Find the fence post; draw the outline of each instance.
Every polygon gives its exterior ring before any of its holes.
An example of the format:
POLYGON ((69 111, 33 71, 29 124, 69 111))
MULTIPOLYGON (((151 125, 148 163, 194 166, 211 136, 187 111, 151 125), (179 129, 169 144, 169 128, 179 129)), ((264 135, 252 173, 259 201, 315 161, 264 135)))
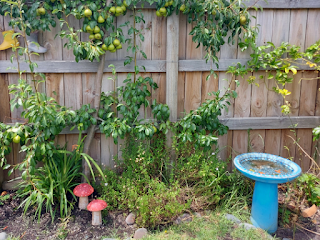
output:
POLYGON ((170 121, 176 121, 178 115, 177 110, 177 94, 178 74, 179 68, 178 70, 179 50, 179 15, 174 14, 167 18, 167 34, 166 65, 166 102, 170 109, 170 121))
MULTIPOLYGON (((174 14, 167 18, 167 38, 166 61, 166 102, 170 109, 170 121, 174 122, 177 121, 178 113, 178 101, 177 97, 178 83, 178 74, 179 68, 178 64, 179 58, 179 15, 174 14)), ((172 145, 172 140, 173 134, 170 130, 167 135, 167 145, 170 149, 172 145)), ((172 164, 175 158, 175 153, 173 150, 171 153, 171 162, 172 164)))

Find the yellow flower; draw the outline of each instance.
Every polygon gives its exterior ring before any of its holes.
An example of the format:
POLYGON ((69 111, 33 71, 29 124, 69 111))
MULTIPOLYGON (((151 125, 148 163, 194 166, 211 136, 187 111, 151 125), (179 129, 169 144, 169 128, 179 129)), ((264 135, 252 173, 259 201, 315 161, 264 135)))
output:
POLYGON ((284 97, 291 94, 291 92, 290 92, 286 89, 280 89, 278 90, 280 94, 284 96, 284 97))
POLYGON ((311 68, 316 66, 317 65, 311 62, 307 62, 307 66, 308 64, 310 68, 311 66, 311 68))

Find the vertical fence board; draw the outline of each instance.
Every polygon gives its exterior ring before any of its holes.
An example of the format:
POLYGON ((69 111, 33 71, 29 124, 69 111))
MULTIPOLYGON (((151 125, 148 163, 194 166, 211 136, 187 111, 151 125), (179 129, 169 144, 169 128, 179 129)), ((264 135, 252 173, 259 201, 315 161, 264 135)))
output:
MULTIPOLYGON (((303 78, 308 80, 301 80, 301 96, 299 114, 301 116, 314 116, 315 114, 316 108, 315 104, 317 92, 317 82, 318 72, 308 71, 303 73, 303 78)), ((308 12, 305 43, 305 49, 313 44, 320 39, 320 31, 318 28, 316 23, 320 21, 320 14, 319 10, 315 10, 309 9, 308 12)), ((307 154, 311 155, 312 151, 312 129, 299 129, 297 135, 299 143, 304 150, 307 154)), ((300 160, 303 171, 307 171, 310 166, 310 159, 304 154, 300 148, 296 148, 296 154, 298 158, 298 162, 300 160)))
MULTIPOLYGON (((189 113, 191 109, 192 110, 193 110, 200 106, 201 100, 201 90, 202 76, 202 72, 186 72, 185 83, 185 105, 184 107, 186 112, 189 113)), ((193 42, 192 39, 192 35, 188 35, 186 41, 186 59, 202 59, 202 44, 199 48, 195 48, 197 47, 197 43, 193 42)), ((188 23, 187 28, 187 33, 191 32, 192 28, 193 30, 194 25, 188 23)))
MULTIPOLYGON (((179 60, 183 60, 186 59, 186 47, 187 33, 188 35, 187 28, 187 16, 183 14, 181 14, 179 20, 179 60)), ((185 99, 185 82, 186 72, 179 72, 178 75, 178 90, 177 94, 178 102, 178 117, 181 118, 184 116, 185 109, 184 105, 185 99)))
MULTIPOLYGON (((306 27, 307 19, 307 15, 308 11, 305 9, 300 10, 291 10, 290 26, 289 39, 289 43, 298 46, 300 46, 302 50, 304 50, 305 44, 306 27)), ((298 72, 297 74, 293 76, 293 84, 287 84, 286 87, 291 93, 290 95, 286 97, 286 101, 290 102, 291 108, 291 116, 299 116, 299 110, 300 100, 301 84, 300 80, 302 77, 302 72, 298 72)), ((281 156, 287 158, 291 158, 292 160, 296 160, 295 157, 296 151, 296 147, 293 141, 289 136, 296 140, 296 134, 293 130, 283 129, 281 135, 281 156)))
MULTIPOLYGON (((289 33, 291 10, 274 10, 273 30, 272 37, 272 41, 276 46, 280 46, 281 42, 288 42, 289 38, 289 33), (283 24, 279 24, 280 21, 283 24)), ((267 112, 267 116, 273 117, 277 117, 282 115, 281 110, 281 105, 283 105, 283 99, 281 95, 271 91, 272 88, 277 86, 276 85, 275 79, 268 80, 266 76, 266 81, 268 84, 267 88, 269 89, 268 93, 267 112)), ((281 130, 266 130, 265 147, 265 152, 271 154, 280 155, 281 130)), ((275 76, 275 71, 271 73, 275 76)))
MULTIPOLYGON (((110 137, 106 138, 105 134, 101 134, 101 149, 100 147, 101 155, 101 163, 102 167, 104 167, 113 168, 114 164, 113 162, 113 158, 117 155, 117 145, 114 144, 113 140, 114 139, 110 137)), ((116 82, 107 78, 111 78, 114 76, 110 73, 105 73, 103 76, 102 88, 102 92, 114 91, 116 86, 116 82)))
POLYGON ((7 74, 0 74, 0 95, 2 100, 0 102, 0 122, 5 122, 3 123, 10 122, 11 122, 10 119, 11 115, 10 108, 9 96, 9 92, 8 88, 9 84, 7 77, 7 74))
MULTIPOLYGON (((148 56, 148 59, 157 60, 166 60, 166 49, 165 49, 167 38, 166 39, 167 34, 166 30, 167 24, 167 18, 161 17, 156 16, 155 12, 151 12, 152 16, 152 34, 151 39, 152 45, 151 52, 151 56, 148 56)), ((157 102, 161 103, 165 103, 166 101, 166 73, 152 73, 151 75, 153 79, 157 84, 158 85, 158 89, 154 90, 152 90, 152 100, 156 99, 157 102)))

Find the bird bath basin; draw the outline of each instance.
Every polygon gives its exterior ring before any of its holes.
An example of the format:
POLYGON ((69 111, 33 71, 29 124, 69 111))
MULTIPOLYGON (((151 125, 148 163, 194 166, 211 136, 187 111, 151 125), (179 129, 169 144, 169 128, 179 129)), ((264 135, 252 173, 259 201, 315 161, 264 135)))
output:
POLYGON ((251 217, 251 221, 253 225, 265 230, 270 233, 274 233, 277 229, 278 223, 278 184, 288 182, 293 180, 299 176, 301 172, 301 168, 295 163, 287 159, 274 155, 263 153, 245 153, 235 157, 234 162, 235 167, 245 176, 256 181, 255 184, 252 204, 251 217))

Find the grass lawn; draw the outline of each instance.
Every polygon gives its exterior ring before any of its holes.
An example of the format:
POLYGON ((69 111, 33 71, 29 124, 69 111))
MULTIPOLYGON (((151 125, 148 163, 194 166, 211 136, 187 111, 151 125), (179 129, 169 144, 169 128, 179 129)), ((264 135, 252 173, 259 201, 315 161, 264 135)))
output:
POLYGON ((258 240, 271 239, 270 235, 266 234, 263 230, 259 229, 258 230, 254 229, 246 230, 243 228, 236 225, 232 222, 228 220, 224 217, 225 211, 217 210, 213 212, 200 218, 194 217, 193 221, 170 227, 166 230, 161 232, 156 232, 143 239, 154 240, 161 240, 168 239, 172 240, 193 239, 206 240, 210 239, 225 240, 237 239, 246 240, 258 240))

